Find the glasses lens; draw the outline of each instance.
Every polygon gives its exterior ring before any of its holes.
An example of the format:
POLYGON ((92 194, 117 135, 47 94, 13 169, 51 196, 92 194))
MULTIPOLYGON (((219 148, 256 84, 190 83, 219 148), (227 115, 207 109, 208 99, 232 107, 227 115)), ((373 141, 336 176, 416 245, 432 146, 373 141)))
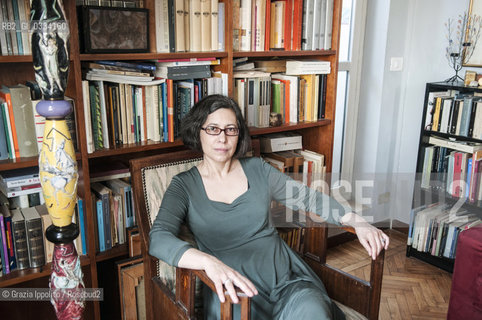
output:
POLYGON ((235 136, 239 134, 239 129, 234 127, 227 127, 229 128, 225 128, 225 131, 226 135, 233 136, 235 136))
POLYGON ((221 130, 220 128, 213 126, 207 126, 205 130, 207 134, 213 135, 217 135, 220 134, 221 130))

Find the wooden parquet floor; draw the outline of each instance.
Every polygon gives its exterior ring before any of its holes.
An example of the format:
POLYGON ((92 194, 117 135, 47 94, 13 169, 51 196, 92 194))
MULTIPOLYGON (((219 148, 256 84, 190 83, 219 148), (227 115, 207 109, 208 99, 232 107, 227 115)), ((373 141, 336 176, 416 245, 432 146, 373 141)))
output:
MULTIPOLYGON (((438 268, 414 258, 407 258, 405 254, 406 248, 406 234, 393 230, 387 232, 390 237, 390 245, 385 255, 384 274, 383 278, 379 319, 385 320, 390 319, 445 319, 448 310, 451 282, 451 274, 438 268)), ((364 279, 369 280, 370 259, 362 246, 355 240, 330 249, 328 255, 327 262, 331 265, 358 277, 364 279)))

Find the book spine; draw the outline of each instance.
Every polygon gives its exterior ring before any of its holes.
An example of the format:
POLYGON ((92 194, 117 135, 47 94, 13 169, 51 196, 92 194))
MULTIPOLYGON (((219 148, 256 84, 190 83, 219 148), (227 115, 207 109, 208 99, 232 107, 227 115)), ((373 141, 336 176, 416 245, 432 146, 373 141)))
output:
POLYGON ((103 211, 102 200, 96 200, 96 208, 97 218, 98 238, 99 251, 102 252, 106 251, 105 244, 105 235, 104 231, 105 229, 104 224, 103 211))
POLYGON ((22 178, 17 180, 13 180, 3 181, 3 185, 4 184, 6 188, 13 188, 18 187, 31 185, 40 183, 40 178, 38 177, 33 177, 29 178, 22 178))
POLYGON ((132 192, 131 187, 125 187, 124 189, 125 197, 126 211, 125 209, 126 219, 126 227, 128 228, 134 226, 134 220, 132 199, 132 192))
POLYGON ((78 220, 80 233, 82 243, 83 253, 86 254, 88 253, 87 243, 85 227, 85 221, 86 223, 85 216, 83 200, 79 198, 77 202, 78 211, 79 215, 79 222, 78 220))
POLYGON ((9 198, 11 198, 24 195, 28 195, 34 193, 40 192, 42 191, 41 186, 39 186, 31 188, 27 188, 19 190, 15 190, 15 191, 7 189, 5 190, 3 187, 3 185, 0 185, 0 190, 9 198))
POLYGON ((17 264, 17 269, 21 270, 29 267, 29 261, 27 241, 26 234, 25 224, 23 220, 13 223, 13 229, 14 237, 15 249, 17 264))
POLYGON ((105 249, 107 250, 112 248, 111 222, 110 215, 111 215, 110 210, 110 196, 109 194, 105 194, 103 195, 102 196, 102 207, 103 217, 104 227, 104 231, 105 249))
POLYGON ((175 33, 176 27, 175 18, 176 16, 174 0, 168 0, 168 10, 169 12, 168 17, 169 29, 168 27, 169 33, 169 47, 170 45, 169 51, 172 52, 176 52, 176 38, 175 33))
POLYGON ((11 136, 13 143, 14 154, 15 158, 19 158, 20 154, 18 142, 16 129, 13 110, 13 107, 10 93, 4 94, 4 98, 7 103, 9 118, 9 128, 12 136, 11 136))
MULTIPOLYGON (((8 142, 6 134, 6 130, 7 128, 5 124, 4 118, 3 105, 3 104, 0 100, 0 160, 4 160, 9 158, 8 147, 8 142)), ((2 32, 1 30, 0 33, 2 32)))
POLYGON ((6 237, 4 220, 4 216, 0 214, 0 226, 1 240, 2 250, 1 248, 2 254, 2 262, 4 273, 6 274, 10 273, 10 269, 8 261, 8 257, 7 242, 6 237))
POLYGON ((45 264, 45 257, 43 239, 42 226, 41 219, 40 218, 36 219, 33 219, 29 221, 26 221, 26 226, 27 242, 29 254, 29 259, 30 267, 34 268, 41 266, 45 264))
POLYGON ((95 63, 101 64, 115 66, 129 68, 144 70, 151 71, 155 71, 156 69, 155 65, 139 63, 133 63, 118 61, 99 60, 95 63))
POLYGON ((17 267, 15 251, 14 243, 13 230, 11 218, 11 216, 7 217, 4 217, 5 231, 6 238, 7 242, 8 258, 10 270, 15 270, 17 267))

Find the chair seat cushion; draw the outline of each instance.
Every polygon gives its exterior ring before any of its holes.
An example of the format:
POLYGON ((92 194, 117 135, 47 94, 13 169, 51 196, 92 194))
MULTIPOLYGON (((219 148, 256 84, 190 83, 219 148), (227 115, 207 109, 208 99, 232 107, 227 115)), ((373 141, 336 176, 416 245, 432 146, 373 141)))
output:
POLYGON ((367 320, 368 318, 351 308, 335 300, 333 300, 336 304, 341 310, 345 315, 347 320, 367 320))

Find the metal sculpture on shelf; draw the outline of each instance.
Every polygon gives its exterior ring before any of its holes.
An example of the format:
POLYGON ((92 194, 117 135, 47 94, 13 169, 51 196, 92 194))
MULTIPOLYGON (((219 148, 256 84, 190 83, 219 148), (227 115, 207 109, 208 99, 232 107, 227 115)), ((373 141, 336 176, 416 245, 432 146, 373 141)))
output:
POLYGON ((52 291, 51 300, 56 312, 57 319, 81 319, 84 308, 84 302, 79 291, 73 294, 72 290, 82 290, 84 286, 80 261, 72 240, 80 234, 77 226, 71 222, 77 198, 77 190, 78 172, 73 143, 66 123, 65 118, 72 110, 72 105, 63 98, 67 84, 69 65, 69 28, 61 0, 32 0, 31 11, 32 52, 35 76, 43 95, 43 100, 37 104, 37 112, 46 118, 43 144, 39 157, 39 173, 44 197, 49 214, 52 219, 52 224, 46 231, 46 238, 55 244, 54 248, 50 286, 52 291))
POLYGON ((444 81, 447 82, 451 82, 464 81, 458 74, 462 67, 464 65, 470 60, 480 36, 480 32, 482 27, 482 21, 481 17, 475 14, 471 15, 464 11, 464 15, 459 15, 459 19, 453 19, 449 18, 445 24, 446 30, 446 34, 448 45, 446 48, 446 56, 449 66, 454 69, 455 75, 444 81))

